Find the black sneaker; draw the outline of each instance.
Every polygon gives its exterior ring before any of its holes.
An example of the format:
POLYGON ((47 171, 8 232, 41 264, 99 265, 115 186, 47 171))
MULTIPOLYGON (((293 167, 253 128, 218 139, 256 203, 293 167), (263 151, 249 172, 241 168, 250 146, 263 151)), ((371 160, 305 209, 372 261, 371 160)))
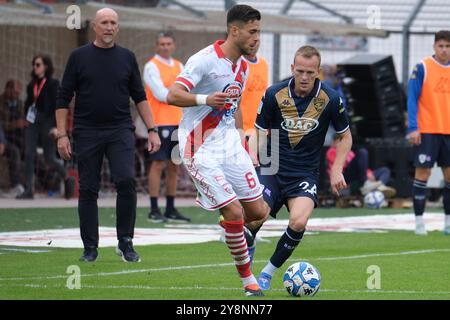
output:
POLYGON ((148 220, 154 223, 160 223, 167 222, 167 218, 160 213, 162 212, 158 209, 151 209, 151 210, 148 215, 148 220))
POLYGON ((64 195, 67 200, 72 198, 74 194, 75 190, 75 178, 73 177, 68 177, 65 181, 65 190, 64 195))
POLYGON ((85 248, 83 254, 80 258, 79 261, 88 262, 95 262, 97 258, 98 254, 97 248, 85 248))
POLYGON ((138 253, 134 250, 132 240, 131 238, 122 238, 124 239, 120 240, 116 249, 116 253, 120 256, 121 256, 123 261, 126 262, 141 262, 140 257, 138 253))
POLYGON ((186 222, 191 222, 191 219, 184 216, 180 214, 177 209, 173 209, 169 211, 166 211, 164 216, 166 217, 169 222, 181 222, 179 223, 186 222))

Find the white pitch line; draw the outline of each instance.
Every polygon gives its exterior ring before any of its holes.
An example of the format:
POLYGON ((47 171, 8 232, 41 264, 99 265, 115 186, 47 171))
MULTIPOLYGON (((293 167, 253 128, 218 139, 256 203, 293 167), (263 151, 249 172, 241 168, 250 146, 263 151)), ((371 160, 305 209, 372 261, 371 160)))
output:
MULTIPOLYGON (((221 263, 219 264, 214 264, 194 265, 170 267, 129 270, 125 270, 114 272, 103 272, 92 274, 81 274, 80 277, 93 277, 110 276, 123 275, 137 273, 154 272, 197 269, 223 267, 234 266, 234 263, 221 263)), ((443 252, 450 252, 450 249, 428 249, 424 250, 406 251, 392 253, 378 253, 362 255, 335 257, 321 257, 310 259, 302 259, 308 261, 330 261, 343 260, 367 258, 373 257, 396 256, 402 255, 425 254, 443 252)), ((0 281, 12 281, 35 280, 46 280, 66 278, 69 276, 67 275, 56 275, 54 276, 24 277, 8 278, 0 278, 0 281)), ((257 260, 253 263, 266 263, 266 260, 257 260)), ((287 261, 294 261, 293 257, 287 261)), ((299 260, 299 258, 295 258, 295 260, 299 260)))
POLYGON ((0 251, 20 252, 29 253, 47 253, 53 251, 51 250, 33 249, 28 249, 10 248, 0 248, 0 251))
POLYGON ((424 250, 408 251, 393 253, 368 254, 364 255, 359 255, 343 257, 324 257, 312 259, 311 260, 329 261, 338 260, 345 260, 356 259, 367 258, 376 257, 393 256, 402 255, 423 254, 441 252, 450 252, 450 249, 426 249, 424 250))
MULTIPOLYGON (((167 287, 157 286, 129 285, 118 286, 118 285, 99 286, 95 285, 82 285, 80 289, 125 289, 148 290, 172 290, 179 291, 188 290, 231 291, 242 291, 242 288, 232 287, 204 287, 200 286, 186 287, 177 287, 171 286, 167 287)), ((414 294, 418 295, 425 294, 446 295, 450 295, 450 291, 425 291, 403 290, 354 290, 330 289, 320 289, 320 292, 345 293, 373 293, 380 294, 380 293, 387 294, 414 294)), ((55 288, 66 288, 62 285, 47 285, 25 284, 14 284, 7 287, 22 287, 42 289, 55 288)), ((276 291, 278 292, 285 291, 285 289, 272 289, 269 291, 276 291)), ((0 287, 6 287, 6 286, 0 284, 0 287)))
MULTIPOLYGON (((195 265, 185 266, 171 267, 155 268, 145 269, 129 270, 125 270, 114 272, 103 272, 92 274, 82 274, 79 276, 84 277, 109 276, 129 274, 137 273, 154 272, 166 271, 183 270, 191 269, 208 268, 220 267, 229 266, 234 266, 234 263, 223 263, 221 264, 213 264, 195 265)), ((10 278, 0 278, 0 281, 10 281, 33 280, 47 280, 54 279, 67 278, 69 275, 54 275, 56 276, 38 277, 32 277, 10 278)))

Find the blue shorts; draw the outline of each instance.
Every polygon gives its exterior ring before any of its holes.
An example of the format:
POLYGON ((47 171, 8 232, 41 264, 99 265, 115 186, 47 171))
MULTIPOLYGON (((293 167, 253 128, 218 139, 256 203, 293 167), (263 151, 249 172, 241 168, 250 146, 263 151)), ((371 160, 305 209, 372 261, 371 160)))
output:
POLYGON ((277 214, 284 204, 288 209, 288 200, 293 198, 302 197, 306 197, 313 200, 315 207, 318 205, 317 190, 317 178, 310 176, 306 176, 291 177, 276 175, 261 175, 259 170, 257 170, 259 181, 264 187, 263 196, 265 201, 271 209, 270 215, 275 218, 277 214))
POLYGON ((424 168, 432 168, 437 161, 439 167, 450 167, 450 135, 436 134, 421 134, 421 144, 414 147, 415 154, 414 159, 414 166, 424 168))
POLYGON ((178 126, 158 126, 158 134, 160 138, 161 142, 161 147, 157 152, 153 154, 149 154, 149 160, 158 160, 163 161, 171 159, 172 152, 178 155, 179 154, 178 147, 178 137, 177 132, 175 132, 178 128, 178 126))

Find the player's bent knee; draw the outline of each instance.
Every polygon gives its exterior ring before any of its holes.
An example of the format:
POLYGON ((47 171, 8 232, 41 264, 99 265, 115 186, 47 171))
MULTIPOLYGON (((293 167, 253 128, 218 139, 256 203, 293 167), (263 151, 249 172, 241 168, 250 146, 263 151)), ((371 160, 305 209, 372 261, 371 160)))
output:
POLYGON ((428 181, 428 180, 431 175, 431 168, 416 168, 415 173, 415 179, 417 179, 423 181, 428 181))
POLYGON ((297 219, 289 222, 289 227, 293 230, 297 232, 298 232, 302 231, 306 229, 307 221, 306 219, 297 219))
POLYGON ((243 220, 243 216, 242 209, 240 205, 240 204, 235 201, 233 201, 233 202, 220 209, 220 211, 225 221, 241 221, 243 220))
POLYGON ((270 208, 267 204, 266 202, 261 199, 258 200, 252 203, 245 206, 246 218, 247 222, 257 221, 261 221, 263 222, 268 219, 269 214, 270 212, 270 208))

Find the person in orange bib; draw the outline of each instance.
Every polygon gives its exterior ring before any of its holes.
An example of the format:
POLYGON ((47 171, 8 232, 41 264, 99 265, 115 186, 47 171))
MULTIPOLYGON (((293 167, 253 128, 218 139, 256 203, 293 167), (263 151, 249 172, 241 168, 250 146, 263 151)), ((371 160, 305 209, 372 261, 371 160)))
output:
POLYGON ((426 235, 427 233, 423 219, 423 214, 426 202, 426 186, 435 162, 442 168, 445 181, 443 192, 443 200, 445 215, 444 235, 450 235, 450 30, 441 30, 435 34, 434 49, 435 54, 422 60, 414 69, 408 85, 408 136, 410 143, 414 145, 415 151, 414 164, 416 168, 413 186, 413 200, 416 222, 415 234, 420 235, 426 235))
POLYGON ((167 103, 168 88, 175 82, 176 77, 180 74, 183 69, 182 63, 172 57, 176 48, 173 34, 169 32, 162 32, 157 35, 156 44, 156 54, 149 60, 145 66, 143 75, 147 94, 147 99, 151 108, 161 141, 161 147, 158 152, 150 155, 151 164, 148 173, 148 189, 150 196, 150 211, 148 217, 150 221, 157 223, 170 221, 173 222, 190 222, 190 219, 180 214, 174 205, 174 200, 176 195, 178 166, 172 160, 172 154, 178 153, 177 129, 182 116, 182 109, 167 103), (160 191, 160 179, 165 166, 167 164, 166 183, 166 208, 165 213, 163 216, 158 206, 158 198, 160 191))
POLYGON ((249 77, 242 95, 240 106, 242 111, 243 125, 243 129, 246 137, 249 137, 254 131, 254 124, 256 119, 258 107, 261 103, 261 100, 269 84, 269 69, 267 61, 263 57, 255 55, 259 48, 260 42, 258 41, 253 54, 243 56, 248 63, 249 69, 249 77))

